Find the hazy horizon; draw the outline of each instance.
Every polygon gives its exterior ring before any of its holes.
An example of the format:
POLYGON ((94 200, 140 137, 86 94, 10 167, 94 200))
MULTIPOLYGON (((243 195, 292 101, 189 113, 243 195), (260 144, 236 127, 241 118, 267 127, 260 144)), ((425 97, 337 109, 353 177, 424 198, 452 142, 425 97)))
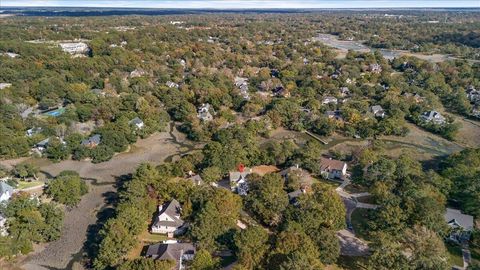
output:
POLYGON ((320 9, 337 8, 461 8, 465 7, 474 8, 480 8, 480 0, 464 0, 460 1, 434 0, 421 1, 409 0, 396 1, 376 0, 369 0, 365 1, 355 0, 341 0, 337 1, 311 0, 292 1, 282 0, 155 0, 144 0, 122 1, 102 0, 98 1, 92 0, 86 0, 82 1, 78 0, 1 0, 0 7, 93 7, 116 8, 155 8, 204 9, 289 9, 294 8, 303 9, 316 8, 320 9))

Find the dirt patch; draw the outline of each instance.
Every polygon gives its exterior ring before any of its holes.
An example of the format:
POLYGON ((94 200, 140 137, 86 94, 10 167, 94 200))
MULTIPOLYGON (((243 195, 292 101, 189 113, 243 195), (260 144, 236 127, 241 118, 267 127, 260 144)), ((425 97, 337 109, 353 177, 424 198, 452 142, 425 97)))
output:
POLYGON ((252 168, 252 172, 260 175, 261 176, 265 175, 265 174, 277 172, 279 171, 279 168, 275 166, 263 165, 259 165, 261 166, 256 166, 252 168))

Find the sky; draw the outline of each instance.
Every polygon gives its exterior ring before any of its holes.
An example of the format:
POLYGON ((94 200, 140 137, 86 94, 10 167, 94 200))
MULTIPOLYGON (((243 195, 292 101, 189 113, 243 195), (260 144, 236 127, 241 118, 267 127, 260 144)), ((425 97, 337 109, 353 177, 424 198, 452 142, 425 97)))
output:
POLYGON ((294 0, 194 0, 132 0, 128 1, 122 0, 55 0, 0 0, 0 7, 15 6, 36 6, 45 7, 49 6, 74 7, 111 7, 134 8, 195 8, 232 9, 255 8, 302 8, 306 9, 311 8, 391 8, 414 7, 475 7, 480 8, 480 0, 460 0, 456 1, 446 0, 428 0, 424 1, 414 0, 401 0, 397 1, 379 0, 303 0, 296 1, 294 0))

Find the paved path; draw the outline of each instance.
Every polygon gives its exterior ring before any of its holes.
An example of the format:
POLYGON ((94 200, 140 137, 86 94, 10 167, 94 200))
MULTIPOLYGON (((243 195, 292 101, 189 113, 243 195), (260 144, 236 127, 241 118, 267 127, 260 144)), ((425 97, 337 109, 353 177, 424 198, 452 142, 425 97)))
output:
POLYGON ((463 263, 464 264, 463 266, 464 270, 465 268, 466 270, 471 262, 471 254, 469 249, 467 248, 469 247, 465 247, 461 249, 463 250, 462 251, 463 263))
POLYGON ((348 230, 342 230, 337 232, 337 238, 339 239, 341 248, 341 255, 346 256, 365 256, 369 254, 369 248, 368 246, 363 240, 356 237, 355 234, 348 230))

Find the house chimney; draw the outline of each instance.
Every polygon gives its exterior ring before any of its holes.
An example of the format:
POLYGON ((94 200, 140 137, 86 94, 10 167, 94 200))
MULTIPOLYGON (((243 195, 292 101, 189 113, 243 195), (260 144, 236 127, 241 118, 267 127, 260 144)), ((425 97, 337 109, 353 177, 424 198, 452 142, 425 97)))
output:
POLYGON ((158 206, 158 212, 160 213, 162 211, 163 207, 161 204, 158 206))
POLYGON ((238 167, 238 171, 242 173, 244 172, 245 168, 246 167, 242 164, 239 164, 238 167))

